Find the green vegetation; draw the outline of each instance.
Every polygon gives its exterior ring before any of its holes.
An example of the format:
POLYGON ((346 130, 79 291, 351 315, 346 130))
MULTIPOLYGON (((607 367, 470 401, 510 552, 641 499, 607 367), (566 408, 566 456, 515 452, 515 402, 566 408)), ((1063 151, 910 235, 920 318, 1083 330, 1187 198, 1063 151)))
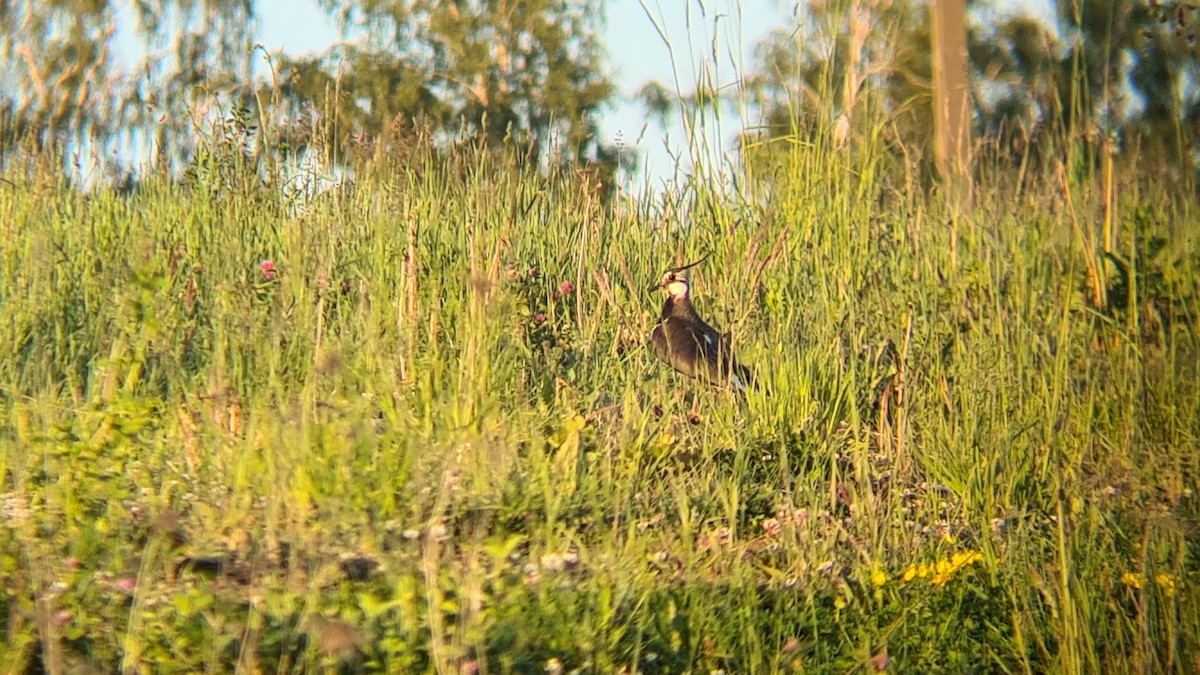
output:
POLYGON ((947 671, 1192 671, 1200 657, 1196 487, 1200 409, 1196 219, 1162 193, 1129 180, 1110 193, 1082 167, 1021 191, 999 178, 982 180, 973 216, 952 217, 879 150, 793 146, 774 172, 769 195, 739 196, 696 183, 682 193, 689 215, 617 197, 609 206, 579 173, 532 174, 468 144, 449 154, 418 143, 404 162, 359 167, 360 181, 299 211, 275 189, 242 186, 235 158, 178 184, 151 181, 128 197, 71 190, 53 169, 9 174, 0 186, 0 509, 0 608, 9 619, 2 670, 345 670, 742 672, 947 671), (745 401, 682 379, 653 361, 643 344, 661 300, 644 292, 664 266, 711 251, 695 278, 700 309, 726 330, 765 387, 745 401), (1103 204, 1114 204, 1108 256, 1102 241, 1103 204))
POLYGON ((760 74, 704 63, 690 98, 651 84, 641 92, 655 113, 685 115, 693 177, 639 201, 620 184, 622 154, 597 137, 594 116, 610 98, 589 1, 520 3, 483 14, 424 0, 322 3, 350 26, 370 24, 393 37, 336 56, 277 62, 270 83, 250 78, 252 3, 139 3, 144 30, 172 51, 141 81, 110 79, 113 2, 16 3, 1 66, 18 87, 0 105, 0 552, 3 672, 365 672, 1193 672, 1200 668, 1200 244, 1193 171, 1193 10, 1111 3, 1059 3, 1064 43, 1027 19, 1009 18, 971 36, 971 71, 978 89, 973 205, 949 209, 929 164, 928 60, 920 4, 814 3, 803 27, 763 44, 760 74), (708 255, 692 276, 698 310, 725 331, 762 386, 745 399, 682 378, 653 360, 645 344, 662 299, 645 291, 665 267, 708 255), (92 154, 152 136, 165 151, 140 174, 75 185, 87 165, 114 171, 77 144, 90 133, 92 154), (736 161, 714 162, 730 129, 729 110, 746 120, 736 161), (348 169, 355 179, 317 197, 317 172, 348 169), (1131 62, 1122 100, 1107 99, 1131 62), (391 51, 413 40, 421 45, 401 61, 391 51))

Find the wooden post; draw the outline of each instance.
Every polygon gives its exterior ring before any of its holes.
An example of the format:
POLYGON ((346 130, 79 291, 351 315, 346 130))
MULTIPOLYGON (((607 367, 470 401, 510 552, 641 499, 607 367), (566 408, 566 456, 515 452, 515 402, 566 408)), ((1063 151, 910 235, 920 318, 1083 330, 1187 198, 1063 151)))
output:
POLYGON ((945 186, 948 198, 957 209, 970 206, 972 192, 970 166, 971 113, 964 0, 930 0, 934 112, 935 154, 938 172, 945 186))

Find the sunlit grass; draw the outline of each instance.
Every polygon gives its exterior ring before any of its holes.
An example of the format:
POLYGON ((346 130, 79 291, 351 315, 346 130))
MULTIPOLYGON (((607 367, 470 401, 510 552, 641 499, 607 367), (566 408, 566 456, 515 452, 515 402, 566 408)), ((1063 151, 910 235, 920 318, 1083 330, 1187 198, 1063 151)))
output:
MULTIPOLYGON (((321 668, 405 670, 726 672, 987 670, 1192 670, 1200 653, 1194 542, 1199 405, 1195 219, 1157 194, 1120 194, 1119 251, 1135 251, 1153 235, 1168 238, 1164 250, 1134 267, 1137 289, 1121 307, 1091 307, 1086 262, 1104 259, 1081 245, 1053 180, 1013 201, 1003 185, 981 185, 977 211, 951 228, 937 199, 887 175, 897 170, 877 148, 857 153, 797 145, 767 190, 747 200, 712 183, 687 187, 688 216, 644 202, 605 207, 583 177, 529 175, 500 159, 465 152, 448 165, 419 153, 401 168, 380 167, 301 212, 266 187, 244 192, 152 183, 130 197, 79 194, 50 176, 10 176, 0 187, 0 433, 3 607, 10 623, 2 669, 196 670, 321 668), (745 401, 680 378, 652 360, 644 344, 661 301, 644 290, 664 267, 708 253, 694 280, 699 310, 725 331, 764 386, 745 401)), ((1099 199, 1081 179, 1072 205, 1086 226, 1099 199)))

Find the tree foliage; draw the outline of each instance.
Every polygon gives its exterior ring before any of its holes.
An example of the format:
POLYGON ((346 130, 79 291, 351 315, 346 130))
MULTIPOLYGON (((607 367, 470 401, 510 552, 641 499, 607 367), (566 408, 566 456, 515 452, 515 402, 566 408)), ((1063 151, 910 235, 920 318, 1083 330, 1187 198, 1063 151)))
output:
MULTIPOLYGON (((465 135, 495 147, 517 148, 529 165, 582 162, 611 175, 617 154, 598 137, 598 118, 614 94, 600 40, 604 3, 593 0, 320 0, 341 28, 343 40, 318 57, 273 56, 271 80, 254 79, 254 0, 141 0, 127 5, 111 0, 14 0, 0 5, 0 157, 12 152, 18 139, 32 139, 34 149, 75 145, 99 156, 132 145, 155 149, 173 170, 192 159, 197 125, 236 113, 247 120, 253 155, 267 151, 300 152, 310 144, 318 125, 339 161, 364 148, 374 155, 393 152, 404 133, 427 129, 443 141, 465 135), (130 65, 117 31, 129 31, 145 48, 130 65), (279 122, 270 138, 254 133, 258 120, 279 122)), ((1196 44, 1197 9, 1186 3, 1149 0, 1055 1, 1052 23, 971 3, 968 41, 975 129, 982 148, 1019 161, 1055 159, 1059 149, 1077 139, 1173 178, 1191 180, 1200 132, 1200 52, 1196 44)), ((884 141, 917 159, 931 155, 929 7, 918 0, 820 0, 798 12, 799 25, 782 28, 759 46, 756 70, 735 89, 703 84, 683 108, 720 105, 714 96, 749 96, 762 121, 742 138, 747 160, 772 151, 771 138, 853 138, 883 119, 884 141)), ((652 83, 640 94, 655 117, 669 115, 676 98, 652 83)))
POLYGON ((929 56, 929 29, 923 8, 907 0, 838 0, 810 4, 798 19, 801 25, 778 28, 756 46, 757 66, 745 83, 753 104, 761 113, 761 121, 742 136, 747 161, 760 161, 774 153, 772 139, 808 140, 844 135, 862 127, 868 112, 885 116, 896 136, 911 139, 919 150, 930 148, 931 67, 929 56))
MULTIPOLYGON (((1184 4, 1162 4, 1136 0, 1103 0, 1096 2, 1058 1, 1052 25, 1023 14, 998 14, 994 8, 975 4, 969 8, 968 52, 973 94, 975 135, 1003 155, 1048 160, 1070 139, 1108 148, 1130 160, 1190 181, 1194 154, 1199 149, 1200 91, 1192 83, 1200 80, 1196 32, 1197 9, 1184 4)), ((857 120, 845 106, 847 86, 855 81, 868 91, 852 100, 881 113, 893 140, 904 144, 906 152, 927 155, 931 147, 928 6, 901 0, 837 0, 810 4, 799 26, 778 30, 760 45, 756 74, 748 81, 762 115, 762 126, 743 139, 747 147, 770 148, 764 141, 796 134, 809 139, 832 131, 841 117, 857 120), (855 44, 853 25, 865 21, 870 25, 870 37, 855 44), (859 79, 846 78, 846 69, 856 66, 859 79)))
POLYGON ((552 152, 562 160, 610 161, 611 153, 598 138, 598 115, 615 90, 605 71, 604 51, 598 37, 602 26, 602 5, 596 0, 459 0, 451 3, 432 0, 395 0, 388 2, 353 0, 326 0, 322 5, 338 19, 347 40, 317 58, 286 59, 281 68, 284 91, 288 100, 335 113, 340 129, 334 141, 343 145, 348 139, 386 140, 395 129, 415 120, 446 134, 465 133, 494 145, 515 140, 530 160, 546 160, 552 152))
POLYGON ((72 143, 109 150, 139 134, 153 138, 162 152, 177 157, 190 147, 190 123, 202 112, 197 91, 222 91, 238 97, 249 97, 254 9, 252 0, 138 0, 121 15, 122 4, 109 0, 20 0, 0 5, 0 77, 6 84, 0 97, 0 127, 11 134, 0 138, 0 155, 7 153, 18 139, 33 139, 36 149, 72 143), (132 32, 145 49, 132 64, 121 60, 116 39, 117 27, 132 32))
POLYGON ((600 0, 325 0, 321 4, 341 25, 343 40, 321 56, 310 58, 271 57, 271 81, 254 80, 255 2, 246 0, 141 0, 123 14, 114 0, 21 1, 0 6, 4 37, 0 77, 11 84, 0 102, 6 130, 13 130, 0 154, 11 151, 14 138, 36 138, 38 148, 85 140, 102 148, 129 142, 134 135, 154 146, 175 167, 192 160, 197 127, 234 116, 279 123, 269 134, 251 134, 254 155, 264 151, 303 152, 319 126, 340 159, 349 147, 384 147, 398 129, 428 129, 445 140, 465 135, 495 146, 510 142, 532 163, 579 161, 615 170, 615 153, 598 139, 598 115, 613 94, 599 37, 603 16, 600 0), (136 17, 136 34, 146 47, 144 58, 132 69, 115 57, 114 25, 131 16, 136 17))
POLYGON ((6 127, 33 136, 38 144, 62 130, 79 128, 84 124, 109 124, 114 113, 104 95, 111 61, 112 29, 112 10, 106 3, 82 1, 36 2, 29 0, 0 4, 0 25, 6 27, 0 53, 3 65, 0 74, 5 84, 0 105, 6 127))

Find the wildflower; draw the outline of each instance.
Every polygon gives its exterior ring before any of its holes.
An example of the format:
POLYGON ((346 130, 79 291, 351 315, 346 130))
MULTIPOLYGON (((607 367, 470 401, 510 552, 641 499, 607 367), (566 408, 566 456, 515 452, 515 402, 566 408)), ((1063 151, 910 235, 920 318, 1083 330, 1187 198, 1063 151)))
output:
POLYGON ((964 551, 956 553, 952 556, 952 564, 956 569, 982 560, 982 554, 977 551, 964 551))
POLYGON ((1165 573, 1161 573, 1155 576, 1155 582, 1162 590, 1165 596, 1169 598, 1175 594, 1176 584, 1173 576, 1165 573))
POLYGON ((135 579, 127 575, 116 580, 114 583, 115 588, 120 591, 126 593, 132 593, 136 588, 137 583, 135 579))
POLYGON ((935 585, 943 585, 948 579, 953 570, 952 570, 950 561, 946 559, 942 559, 933 564, 933 572, 932 583, 935 585))
POLYGON ((574 287, 572 283, 568 281, 565 281, 560 284, 559 289, 559 294, 563 296, 570 295, 574 291, 574 287))
POLYGON ((932 582, 935 586, 939 586, 943 584, 957 571, 968 565, 972 564, 982 559, 982 555, 976 551, 956 552, 951 558, 940 560, 936 563, 932 582))
POLYGON ((947 558, 939 560, 932 564, 909 565, 900 576, 903 582, 908 583, 915 579, 930 578, 933 585, 940 586, 947 582, 952 575, 963 568, 982 560, 982 554, 977 551, 960 551, 947 558))
POLYGON ((531 267, 527 272, 527 276, 532 279, 537 278, 539 274, 539 270, 535 267, 531 267))
POLYGON ((534 324, 540 325, 544 323, 546 319, 545 314, 541 312, 536 312, 533 317, 534 324))
POLYGON ((872 585, 878 588, 883 586, 887 580, 887 576, 880 570, 877 567, 871 574, 869 578, 872 585))
POLYGON ((275 280, 276 276, 276 268, 274 262, 268 258, 260 262, 259 266, 263 279, 267 281, 275 280))
POLYGON ((1128 587, 1141 590, 1143 584, 1143 577, 1141 574, 1130 572, 1126 572, 1120 577, 1119 582, 1128 587))

